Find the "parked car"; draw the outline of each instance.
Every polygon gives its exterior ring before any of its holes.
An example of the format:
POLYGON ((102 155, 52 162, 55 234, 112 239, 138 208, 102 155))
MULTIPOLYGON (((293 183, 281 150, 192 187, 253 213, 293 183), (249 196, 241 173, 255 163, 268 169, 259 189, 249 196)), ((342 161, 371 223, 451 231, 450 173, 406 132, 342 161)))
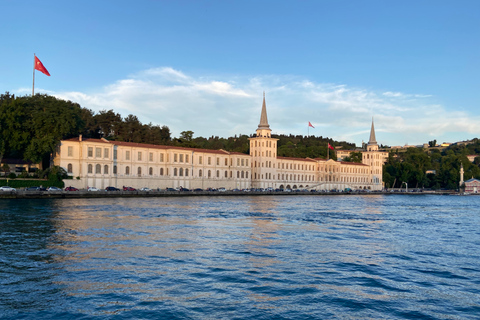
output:
POLYGON ((152 189, 145 187, 141 188, 140 191, 148 192, 153 190, 152 189))
POLYGON ((124 186, 123 189, 123 191, 138 191, 136 189, 132 187, 124 186))
POLYGON ((109 186, 105 188, 105 191, 119 191, 121 190, 115 187, 109 186))
POLYGON ((66 187, 65 190, 66 191, 78 191, 80 190, 74 187, 68 186, 70 187, 66 187))
POLYGON ((226 192, 226 188, 221 187, 221 188, 218 189, 219 192, 226 192))
POLYGON ((38 187, 27 187, 26 186, 25 191, 40 191, 40 188, 38 187))
POLYGON ((196 192, 200 192, 204 191, 204 190, 200 188, 196 188, 192 191, 196 192))
POLYGON ((2 186, 1 188, 0 186, 0 191, 11 192, 16 192, 16 189, 8 186, 2 186))
POLYGON ((88 187, 87 191, 90 191, 95 192, 100 191, 98 188, 94 187, 88 187))
POLYGON ((50 186, 52 187, 48 187, 47 190, 47 191, 51 192, 56 191, 61 191, 63 190, 59 188, 54 186, 50 186))
POLYGON ((168 188, 165 190, 169 192, 178 191, 177 189, 173 188, 168 188))

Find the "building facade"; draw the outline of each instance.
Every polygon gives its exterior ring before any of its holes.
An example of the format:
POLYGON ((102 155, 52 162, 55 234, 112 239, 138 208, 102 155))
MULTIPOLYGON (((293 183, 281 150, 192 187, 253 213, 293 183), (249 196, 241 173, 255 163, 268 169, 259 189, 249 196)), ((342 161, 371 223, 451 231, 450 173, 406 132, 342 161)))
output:
POLYGON ((466 181, 465 182, 465 193, 467 193, 476 194, 480 192, 480 180, 472 178, 466 181))
POLYGON ((138 188, 144 187, 165 189, 182 187, 192 189, 220 188, 235 189, 255 188, 292 189, 303 188, 324 190, 341 189, 383 190, 382 175, 383 164, 387 154, 378 150, 373 123, 371 129, 370 140, 363 154, 362 163, 335 161, 330 159, 292 158, 277 156, 277 139, 272 138, 267 116, 266 104, 264 95, 259 126, 255 134, 249 139, 250 153, 246 154, 221 150, 214 150, 110 141, 103 139, 84 139, 80 137, 60 141, 53 163, 63 168, 74 178, 66 183, 78 188, 96 187, 102 189, 108 186, 118 187, 127 186, 138 188))

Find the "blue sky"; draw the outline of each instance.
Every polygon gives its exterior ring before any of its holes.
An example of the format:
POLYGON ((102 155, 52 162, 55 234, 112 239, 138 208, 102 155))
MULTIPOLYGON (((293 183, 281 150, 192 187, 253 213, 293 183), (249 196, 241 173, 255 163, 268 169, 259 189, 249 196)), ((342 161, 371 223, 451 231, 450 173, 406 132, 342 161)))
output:
POLYGON ((480 81, 480 1, 192 1, 1 1, 0 33, 3 44, 0 51, 0 91, 24 95, 31 93, 33 54, 38 56, 50 73, 50 78, 36 71, 36 92, 46 93, 77 102, 82 106, 96 111, 112 109, 123 115, 136 114, 142 122, 169 126, 174 137, 184 130, 193 130, 195 136, 229 136, 254 133, 259 121, 263 91, 266 92, 268 117, 273 133, 306 135, 308 120, 315 126, 309 133, 357 143, 368 140, 372 116, 375 121, 377 142, 388 145, 420 144, 435 139, 439 142, 451 142, 480 137, 480 112, 478 108, 480 81))

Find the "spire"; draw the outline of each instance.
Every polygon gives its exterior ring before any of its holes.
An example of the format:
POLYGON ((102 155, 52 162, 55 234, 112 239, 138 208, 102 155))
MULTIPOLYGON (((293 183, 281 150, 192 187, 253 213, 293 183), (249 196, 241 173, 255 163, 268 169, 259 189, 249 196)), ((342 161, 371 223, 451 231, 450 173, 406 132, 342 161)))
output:
POLYGON ((373 116, 372 119, 372 123, 371 127, 370 138, 368 144, 369 145, 377 145, 377 141, 376 141, 374 125, 373 116))
POLYGON ((261 114, 260 122, 258 126, 257 130, 262 129, 269 129, 269 126, 267 116, 265 98, 265 92, 263 92, 263 102, 261 114))

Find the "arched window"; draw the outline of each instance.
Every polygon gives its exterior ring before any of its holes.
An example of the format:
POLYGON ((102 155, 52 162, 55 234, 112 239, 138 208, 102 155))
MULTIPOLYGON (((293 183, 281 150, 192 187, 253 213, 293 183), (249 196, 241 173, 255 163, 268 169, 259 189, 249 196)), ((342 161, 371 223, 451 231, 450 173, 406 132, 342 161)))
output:
POLYGON ((211 178, 211 170, 208 170, 208 178, 211 178))
POLYGON ((248 178, 248 170, 245 174, 246 178, 248 178))
POLYGON ((225 171, 225 178, 228 178, 228 171, 225 171))
POLYGON ((142 172, 142 168, 140 167, 138 167, 137 172, 138 176, 141 176, 142 172))
POLYGON ((176 176, 177 176, 177 168, 174 168, 174 172, 173 175, 176 176))
POLYGON ((220 176, 219 170, 217 170, 216 173, 216 177, 219 178, 220 176))
POLYGON ((88 173, 91 173, 89 174, 93 173, 93 168, 92 164, 89 164, 88 167, 88 173))
POLYGON ((109 165, 104 165, 104 174, 108 174, 109 172, 109 170, 107 169, 109 169, 108 166, 109 165))
POLYGON ((164 174, 164 169, 162 168, 160 168, 160 175, 163 176, 164 174))
POLYGON ((237 178, 240 178, 240 171, 237 171, 237 178))
POLYGON ((151 166, 149 169, 149 175, 152 176, 153 174, 153 169, 151 166))
POLYGON ((118 166, 114 165, 113 170, 113 174, 117 174, 117 167, 118 166))
POLYGON ((125 174, 128 175, 130 174, 130 169, 128 165, 125 169, 125 174))
POLYGON ((201 174, 203 173, 202 170, 199 170, 199 177, 200 177, 204 176, 201 174))
POLYGON ((179 171, 179 176, 183 176, 183 168, 180 168, 179 171))
POLYGON ((73 171, 73 167, 71 163, 70 162, 67 166, 67 173, 72 173, 73 171))
POLYGON ((95 173, 97 174, 101 174, 101 166, 102 165, 98 164, 97 163, 95 173))

